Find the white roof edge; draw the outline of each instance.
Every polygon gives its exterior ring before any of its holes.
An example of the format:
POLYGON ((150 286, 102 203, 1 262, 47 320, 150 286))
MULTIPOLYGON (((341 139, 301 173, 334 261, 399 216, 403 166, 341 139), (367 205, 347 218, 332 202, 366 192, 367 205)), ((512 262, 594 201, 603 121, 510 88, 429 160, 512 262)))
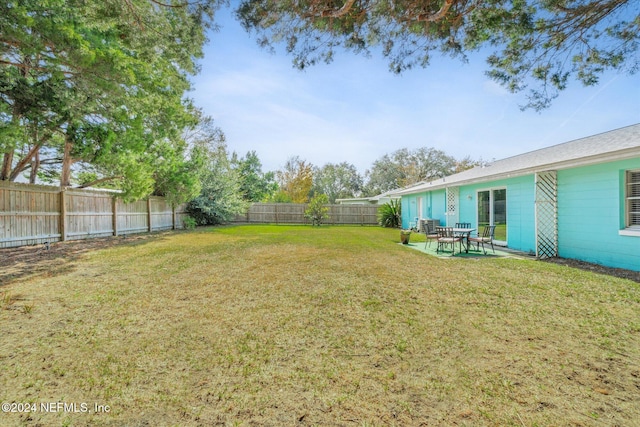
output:
POLYGON ((354 200, 363 201, 367 201, 371 199, 369 198, 337 198, 336 201, 356 201, 354 200))
POLYGON ((336 201, 376 201, 382 198, 387 197, 391 198, 398 197, 400 197, 396 195, 398 190, 399 191, 402 189, 394 189, 396 190, 392 190, 385 192, 381 193, 377 195, 369 197, 353 198, 348 198, 336 199, 336 201))

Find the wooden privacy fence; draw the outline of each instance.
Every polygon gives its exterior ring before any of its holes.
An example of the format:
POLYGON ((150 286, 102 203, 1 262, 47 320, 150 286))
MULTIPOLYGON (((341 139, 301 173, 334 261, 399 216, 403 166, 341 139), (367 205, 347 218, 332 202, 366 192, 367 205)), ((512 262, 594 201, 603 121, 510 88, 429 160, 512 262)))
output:
POLYGON ((183 220, 187 216, 185 204, 174 208, 162 197, 150 197, 146 200, 127 203, 114 197, 117 193, 110 191, 79 189, 61 189, 57 187, 6 182, 0 182, 0 248, 38 244, 49 242, 110 236, 183 228, 183 220))
MULTIPOLYGON (((253 203, 245 215, 239 215, 234 218, 233 222, 240 223, 261 223, 284 224, 308 224, 311 222, 303 216, 308 204, 278 203, 253 203)), ((377 218, 377 213, 379 206, 375 205, 329 205, 328 219, 322 223, 338 225, 378 225, 377 218)))

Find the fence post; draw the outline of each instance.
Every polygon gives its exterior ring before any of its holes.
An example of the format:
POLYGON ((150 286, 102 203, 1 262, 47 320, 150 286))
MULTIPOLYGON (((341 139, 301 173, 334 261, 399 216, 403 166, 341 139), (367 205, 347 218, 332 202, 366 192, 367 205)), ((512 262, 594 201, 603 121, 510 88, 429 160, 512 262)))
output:
POLYGON ((59 211, 60 215, 59 220, 60 238, 61 242, 66 240, 66 189, 63 187, 61 187, 60 194, 60 200, 59 198, 60 207, 59 211))
POLYGON ((172 229, 175 230, 176 228, 176 209, 174 204, 170 205, 172 206, 172 229))
POLYGON ((114 196, 112 199, 112 222, 113 234, 114 236, 118 236, 117 223, 117 197, 114 196))
POLYGON ((149 196, 147 199, 147 208, 148 228, 148 232, 152 232, 152 224, 151 205, 151 199, 149 196))

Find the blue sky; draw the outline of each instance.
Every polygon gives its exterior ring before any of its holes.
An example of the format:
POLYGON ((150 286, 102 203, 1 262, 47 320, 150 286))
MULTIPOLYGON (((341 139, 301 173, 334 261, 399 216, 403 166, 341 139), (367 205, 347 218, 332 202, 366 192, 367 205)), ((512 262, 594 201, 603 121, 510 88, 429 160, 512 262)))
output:
POLYGON ((540 113, 520 110, 519 106, 525 102, 524 94, 511 94, 485 76, 487 67, 482 56, 474 55, 466 65, 457 59, 436 56, 428 68, 417 68, 400 75, 391 74, 384 59, 375 55, 370 58, 341 51, 330 65, 320 64, 301 72, 292 67, 292 58, 280 50, 273 54, 257 45, 255 37, 245 31, 226 8, 217 14, 216 21, 221 27, 219 31, 210 33, 199 75, 193 78, 194 90, 190 95, 226 134, 228 149, 242 155, 255 149, 263 165, 263 171, 280 169, 290 156, 298 156, 316 166, 347 161, 363 173, 380 157, 401 148, 433 147, 459 159, 468 155, 475 159, 499 159, 633 124, 640 123, 640 73, 632 76, 612 72, 602 76, 599 86, 586 88, 573 81, 550 108, 540 113))

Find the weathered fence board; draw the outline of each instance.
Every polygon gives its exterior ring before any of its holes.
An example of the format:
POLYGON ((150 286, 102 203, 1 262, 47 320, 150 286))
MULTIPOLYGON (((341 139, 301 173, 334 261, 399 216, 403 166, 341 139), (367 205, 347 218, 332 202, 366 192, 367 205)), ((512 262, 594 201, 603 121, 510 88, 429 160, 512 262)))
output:
POLYGON ((176 207, 174 213, 175 211, 175 227, 176 229, 180 228, 184 228, 184 221, 188 216, 189 218, 189 214, 187 211, 187 204, 183 204, 176 207))
POLYGON ((43 243, 60 237, 59 222, 60 214, 59 191, 53 191, 48 187, 41 186, 21 187, 10 187, 1 186, 0 191, 0 242, 4 242, 1 247, 26 245, 43 243))
POLYGON ((147 205, 147 200, 141 200, 129 203, 125 203, 121 200, 117 200, 116 210, 117 214, 117 226, 118 234, 130 234, 149 231, 147 205))
POLYGON ((65 191, 66 215, 66 238, 70 240, 109 236, 113 234, 112 212, 113 194, 69 189, 65 191))
POLYGON ((183 220, 187 216, 186 205, 181 205, 174 208, 163 197, 151 197, 147 200, 125 203, 115 197, 117 193, 112 191, 69 189, 62 190, 58 187, 4 182, 0 182, 0 248, 39 244, 64 240, 82 239, 162 230, 183 228, 183 220))
POLYGON ((158 197, 151 197, 149 200, 151 204, 151 223, 155 231, 156 230, 164 230, 173 229, 175 225, 174 222, 174 215, 172 207, 164 198, 158 197))
MULTIPOLYGON (((254 203, 250 207, 246 214, 236 216, 233 221, 236 223, 260 223, 283 224, 308 224, 309 220, 303 216, 308 204, 276 203, 254 203)), ((344 225, 378 225, 377 218, 378 205, 327 205, 329 209, 329 218, 323 222, 327 224, 344 225)))

